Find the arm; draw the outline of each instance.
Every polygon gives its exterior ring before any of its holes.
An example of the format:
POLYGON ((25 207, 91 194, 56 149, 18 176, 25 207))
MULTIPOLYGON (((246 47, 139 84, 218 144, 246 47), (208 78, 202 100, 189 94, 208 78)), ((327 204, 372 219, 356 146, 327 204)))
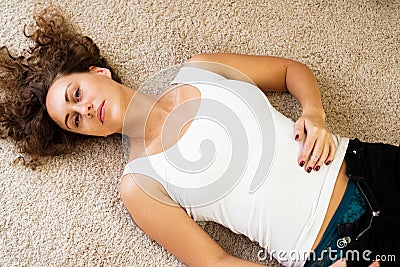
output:
POLYGON ((191 266, 211 267, 228 266, 246 266, 250 267, 263 266, 258 264, 246 261, 230 256, 198 225, 194 222, 180 206, 167 204, 158 200, 144 192, 134 179, 129 175, 125 175, 122 179, 120 186, 121 197, 126 208, 137 225, 148 235, 180 260, 191 266))
POLYGON ((336 149, 333 139, 325 123, 325 113, 322 104, 318 84, 311 70, 304 64, 288 59, 276 57, 264 56, 258 56, 224 53, 219 53, 215 54, 200 54, 193 57, 188 61, 195 64, 198 62, 216 62, 222 64, 210 64, 208 69, 228 78, 253 82, 263 91, 283 92, 288 91, 298 100, 302 107, 302 115, 296 122, 294 132, 294 138, 299 141, 306 137, 302 152, 298 160, 299 164, 307 170, 319 170, 323 163, 329 164, 333 160, 336 149), (308 160, 313 153, 321 158, 316 162, 308 160), (232 68, 223 67, 224 65, 231 67, 232 68), (238 70, 235 72, 230 68, 238 70))

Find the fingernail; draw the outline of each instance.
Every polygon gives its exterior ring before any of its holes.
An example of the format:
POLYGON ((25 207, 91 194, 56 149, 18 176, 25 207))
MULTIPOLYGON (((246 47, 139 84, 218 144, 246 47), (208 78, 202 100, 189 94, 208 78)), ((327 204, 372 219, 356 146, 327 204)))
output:
POLYGON ((308 167, 306 171, 309 173, 312 171, 312 167, 308 167))
POLYGON ((302 167, 305 165, 305 161, 302 161, 298 164, 302 167))
POLYGON ((295 140, 298 140, 299 136, 299 135, 298 133, 295 137, 295 140))
POLYGON ((320 166, 317 165, 314 169, 315 171, 319 171, 320 170, 320 166))
POLYGON ((332 161, 331 162, 330 160, 326 162, 326 165, 329 165, 332 161))

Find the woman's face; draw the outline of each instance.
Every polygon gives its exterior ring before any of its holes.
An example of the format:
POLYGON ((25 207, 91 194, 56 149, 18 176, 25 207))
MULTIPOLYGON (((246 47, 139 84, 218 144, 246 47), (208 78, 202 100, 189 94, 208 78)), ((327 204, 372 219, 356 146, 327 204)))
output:
POLYGON ((46 104, 47 110, 51 118, 64 130, 86 135, 101 136, 106 136, 115 133, 121 133, 122 129, 125 112, 123 102, 123 95, 120 84, 111 79, 111 74, 108 69, 95 67, 91 67, 88 73, 79 73, 63 76, 57 79, 49 89, 46 99, 46 104))

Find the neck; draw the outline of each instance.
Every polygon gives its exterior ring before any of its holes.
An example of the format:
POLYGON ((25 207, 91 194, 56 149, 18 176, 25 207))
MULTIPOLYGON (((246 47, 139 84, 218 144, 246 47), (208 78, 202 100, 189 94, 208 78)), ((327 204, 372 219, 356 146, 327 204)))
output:
POLYGON ((127 136, 132 140, 143 140, 145 135, 145 129, 149 114, 152 110, 157 112, 161 109, 160 105, 156 105, 160 96, 156 95, 146 94, 139 92, 136 90, 125 87, 126 93, 125 109, 126 111, 125 113, 124 124, 121 130, 121 133, 127 136))

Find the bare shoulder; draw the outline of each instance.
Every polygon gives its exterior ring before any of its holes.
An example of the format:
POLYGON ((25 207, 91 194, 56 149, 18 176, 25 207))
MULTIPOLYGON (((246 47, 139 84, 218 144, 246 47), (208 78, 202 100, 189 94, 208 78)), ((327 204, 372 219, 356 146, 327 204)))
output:
MULTIPOLYGON (((188 59, 185 65, 210 71, 229 79, 244 81, 250 83, 254 83, 248 75, 241 70, 236 67, 231 61, 237 57, 237 54, 223 53, 218 53, 214 54, 197 54, 188 59)), ((238 64, 243 64, 242 62, 238 64)))
POLYGON ((122 177, 120 185, 120 191, 121 197, 125 204, 129 204, 131 199, 139 200, 143 201, 150 198, 156 201, 170 205, 174 206, 178 206, 178 204, 174 202, 165 189, 161 183, 150 177, 142 174, 135 173, 133 174, 127 174, 122 177))

